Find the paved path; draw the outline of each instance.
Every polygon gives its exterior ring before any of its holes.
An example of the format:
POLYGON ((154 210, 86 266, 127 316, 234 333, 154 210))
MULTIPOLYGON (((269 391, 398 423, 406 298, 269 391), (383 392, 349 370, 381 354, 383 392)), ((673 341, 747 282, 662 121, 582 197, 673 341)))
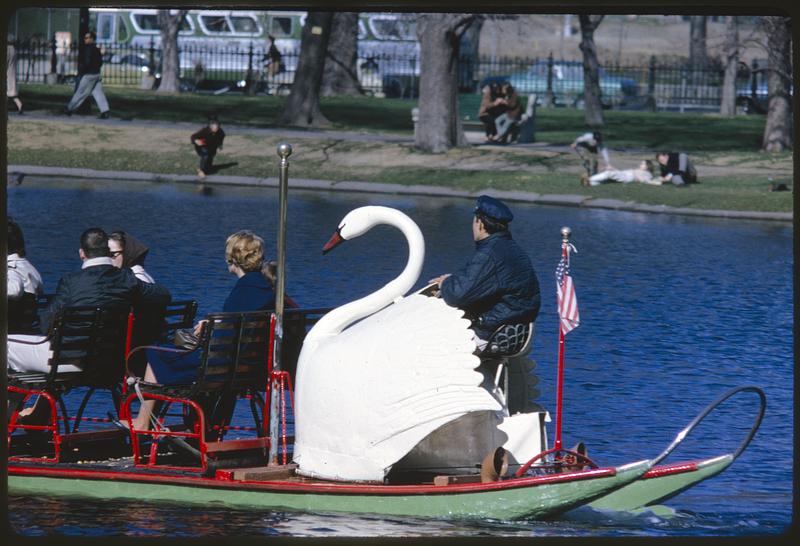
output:
MULTIPOLYGON (((707 210, 661 205, 651 205, 613 199, 594 198, 571 194, 541 194, 528 192, 487 189, 474 192, 439 186, 390 184, 355 181, 345 181, 337 182, 325 180, 289 178, 289 186, 293 189, 363 192, 387 194, 458 197, 474 199, 477 195, 488 194, 511 202, 525 202, 546 205, 570 206, 653 213, 746 219, 784 221, 792 222, 793 213, 750 211, 707 210)), ((102 171, 89 169, 16 165, 8 165, 9 184, 24 183, 24 176, 68 177, 96 179, 153 182, 169 182, 198 184, 197 176, 123 171, 102 171)), ((228 185, 278 187, 277 178, 264 178, 223 175, 210 175, 205 180, 205 185, 228 185)))

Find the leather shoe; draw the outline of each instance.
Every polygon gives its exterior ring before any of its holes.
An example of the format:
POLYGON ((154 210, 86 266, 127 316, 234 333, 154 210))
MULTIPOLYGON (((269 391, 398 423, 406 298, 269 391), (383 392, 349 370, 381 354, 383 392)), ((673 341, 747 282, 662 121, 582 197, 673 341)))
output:
POLYGON ((109 111, 106 111, 99 114, 98 119, 108 119, 110 114, 109 115, 109 111))

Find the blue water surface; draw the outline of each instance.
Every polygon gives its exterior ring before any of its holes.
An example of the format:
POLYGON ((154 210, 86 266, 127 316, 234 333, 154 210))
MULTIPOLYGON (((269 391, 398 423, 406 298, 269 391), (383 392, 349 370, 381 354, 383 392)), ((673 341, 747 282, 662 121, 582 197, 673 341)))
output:
MULTIPOLYGON (((529 253, 542 285, 542 303, 532 355, 538 364, 542 404, 555 416, 557 337, 554 270, 560 254, 560 226, 570 225, 578 252, 571 261, 582 323, 566 340, 563 438, 568 446, 583 440, 597 463, 612 465, 653 457, 709 402, 731 387, 750 384, 762 387, 769 398, 766 416, 754 442, 728 470, 667 502, 676 515, 604 513, 581 508, 547 522, 450 522, 332 514, 269 513, 213 507, 199 511, 179 506, 107 502, 11 496, 8 515, 13 529, 22 534, 170 536, 243 535, 338 536, 645 536, 754 535, 783 533, 792 522, 793 390, 792 226, 782 223, 700 218, 514 204, 513 235, 529 253)), ((270 256, 275 256, 277 193, 274 189, 216 188, 207 196, 186 185, 36 179, 28 176, 22 186, 8 188, 8 211, 23 227, 29 257, 43 275, 47 292, 54 292, 61 274, 79 268, 79 234, 90 226, 130 231, 151 248, 146 265, 152 276, 169 287, 175 299, 197 298, 201 314, 219 310, 235 280, 227 271, 224 256, 225 237, 239 229, 252 229, 265 238, 270 256)), ((375 203, 401 209, 416 221, 426 237, 426 260, 418 286, 431 277, 457 269, 471 253, 471 200, 293 191, 289 200, 287 292, 304 307, 338 306, 375 290, 400 272, 407 257, 405 238, 393 228, 382 226, 324 256, 320 251, 346 212, 356 207, 375 203)), ((755 395, 747 394, 731 399, 703 423, 667 462, 731 453, 748 431, 758 407, 755 395)))

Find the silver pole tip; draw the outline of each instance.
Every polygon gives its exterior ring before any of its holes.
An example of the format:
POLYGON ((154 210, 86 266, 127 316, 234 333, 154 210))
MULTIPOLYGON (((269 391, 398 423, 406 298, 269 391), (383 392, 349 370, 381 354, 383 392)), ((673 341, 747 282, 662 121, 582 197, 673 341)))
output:
POLYGON ((570 238, 571 234, 571 228, 565 226, 560 229, 560 232, 563 239, 567 240, 570 238))
POLYGON ((289 144, 284 142, 277 145, 277 153, 280 157, 284 159, 289 157, 292 153, 292 146, 289 144))

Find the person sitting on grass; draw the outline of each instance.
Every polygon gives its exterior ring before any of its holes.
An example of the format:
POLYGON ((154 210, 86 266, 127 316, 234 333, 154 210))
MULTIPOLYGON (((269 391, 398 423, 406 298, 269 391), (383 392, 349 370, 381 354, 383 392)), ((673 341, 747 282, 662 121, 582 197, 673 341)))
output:
POLYGON ((643 160, 636 169, 616 170, 618 169, 609 169, 596 174, 588 178, 588 183, 583 185, 596 186, 608 182, 618 182, 625 183, 636 182, 655 185, 661 185, 662 181, 658 178, 654 179, 654 165, 652 161, 648 160, 643 160))
POLYGON ((199 167, 197 174, 200 179, 204 179, 213 170, 213 160, 218 150, 222 150, 225 134, 220 125, 219 121, 216 117, 211 116, 206 127, 203 128, 191 135, 191 141, 200 159, 199 167))
POLYGON ((656 159, 660 166, 661 175, 660 179, 664 182, 670 182, 677 186, 682 186, 686 184, 697 182, 697 174, 694 166, 685 153, 660 151, 656 155, 656 159))

